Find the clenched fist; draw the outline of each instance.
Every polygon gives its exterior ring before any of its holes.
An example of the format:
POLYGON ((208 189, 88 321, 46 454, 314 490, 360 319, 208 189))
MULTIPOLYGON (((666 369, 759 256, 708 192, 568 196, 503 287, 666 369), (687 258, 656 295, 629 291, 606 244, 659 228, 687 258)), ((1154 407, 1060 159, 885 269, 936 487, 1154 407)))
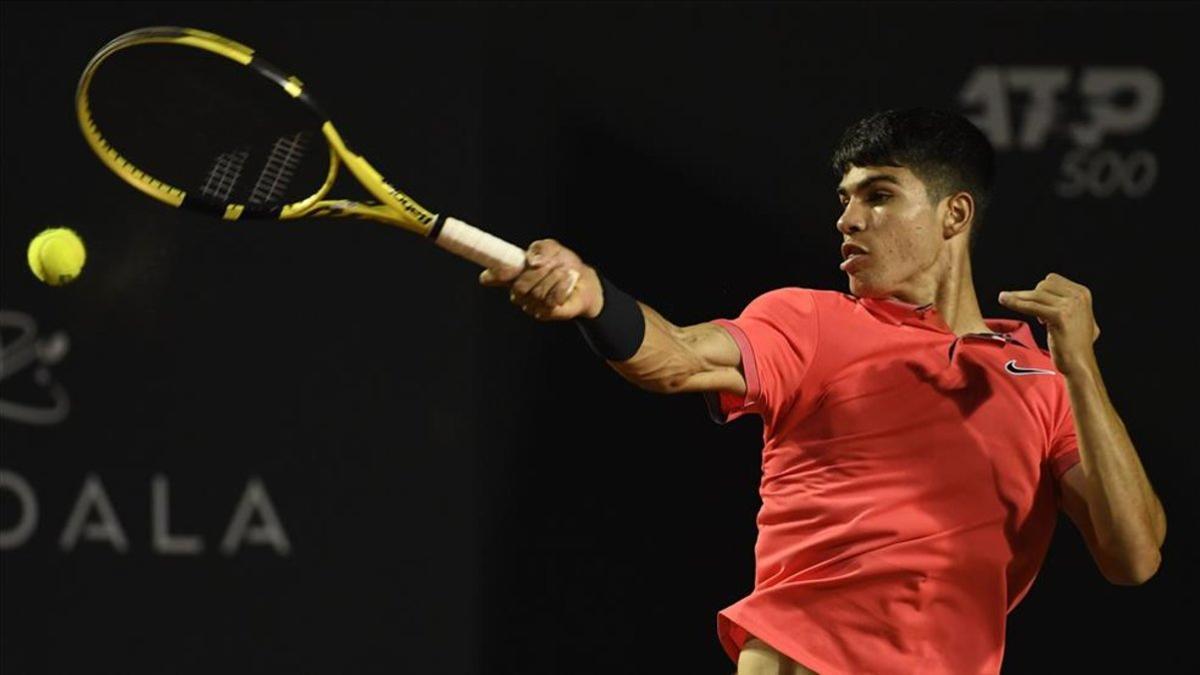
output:
POLYGON ((1093 312, 1091 291, 1086 287, 1060 275, 1051 273, 1032 290, 1002 292, 999 297, 1001 304, 1016 311, 1033 316, 1047 328, 1048 344, 1054 364, 1063 375, 1069 376, 1087 369, 1098 369, 1093 344, 1101 333, 1093 312))
POLYGON ((526 253, 526 267, 522 270, 484 270, 479 278, 481 284, 487 286, 505 286, 510 288, 510 300, 527 314, 540 321, 562 321, 580 317, 595 318, 600 312, 603 302, 600 280, 595 270, 584 263, 574 252, 552 239, 533 241, 526 253))

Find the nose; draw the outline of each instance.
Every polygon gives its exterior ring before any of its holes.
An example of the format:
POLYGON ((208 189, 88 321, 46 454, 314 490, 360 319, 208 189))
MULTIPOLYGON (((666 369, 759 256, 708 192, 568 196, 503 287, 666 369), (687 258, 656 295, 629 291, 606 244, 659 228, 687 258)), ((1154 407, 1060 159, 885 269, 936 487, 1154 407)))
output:
POLYGON ((860 232, 865 229, 865 213, 863 209, 856 207, 855 201, 853 199, 844 209, 836 224, 838 230, 844 235, 860 232))

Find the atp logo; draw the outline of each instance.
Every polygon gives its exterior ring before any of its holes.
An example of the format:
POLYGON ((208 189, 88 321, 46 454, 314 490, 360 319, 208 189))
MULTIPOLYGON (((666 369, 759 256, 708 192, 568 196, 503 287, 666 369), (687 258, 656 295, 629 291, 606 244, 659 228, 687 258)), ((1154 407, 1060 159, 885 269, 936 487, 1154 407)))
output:
POLYGON ((966 110, 966 116, 987 135, 998 151, 1041 152, 1051 139, 1061 139, 1073 146, 1062 159, 1056 193, 1063 198, 1093 197, 1104 198, 1123 196, 1137 199, 1148 194, 1156 183, 1159 168, 1156 155, 1146 147, 1123 152, 1108 145, 1114 140, 1135 137, 1157 122, 1163 99, 1163 82, 1156 72, 1146 67, 1085 67, 1079 70, 1058 66, 1025 67, 987 65, 976 67, 959 93, 959 102, 966 110))

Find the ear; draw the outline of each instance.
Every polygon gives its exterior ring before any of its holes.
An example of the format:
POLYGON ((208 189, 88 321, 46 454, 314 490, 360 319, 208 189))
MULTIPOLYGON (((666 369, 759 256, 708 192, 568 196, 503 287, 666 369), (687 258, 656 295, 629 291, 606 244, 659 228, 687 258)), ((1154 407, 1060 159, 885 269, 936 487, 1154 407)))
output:
POLYGON ((942 223, 943 235, 945 239, 950 239, 957 235, 966 233, 968 227, 972 222, 975 210, 973 197, 967 192, 958 192, 946 198, 942 215, 942 223))

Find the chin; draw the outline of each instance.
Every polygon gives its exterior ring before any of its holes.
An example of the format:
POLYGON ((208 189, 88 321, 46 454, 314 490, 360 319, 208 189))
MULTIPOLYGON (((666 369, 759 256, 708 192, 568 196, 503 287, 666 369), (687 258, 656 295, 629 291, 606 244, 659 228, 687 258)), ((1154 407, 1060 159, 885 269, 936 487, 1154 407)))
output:
POLYGON ((878 284, 872 283, 870 279, 863 278, 859 275, 850 275, 849 282, 850 292, 857 297, 862 298, 887 298, 892 294, 890 289, 884 286, 878 284))

